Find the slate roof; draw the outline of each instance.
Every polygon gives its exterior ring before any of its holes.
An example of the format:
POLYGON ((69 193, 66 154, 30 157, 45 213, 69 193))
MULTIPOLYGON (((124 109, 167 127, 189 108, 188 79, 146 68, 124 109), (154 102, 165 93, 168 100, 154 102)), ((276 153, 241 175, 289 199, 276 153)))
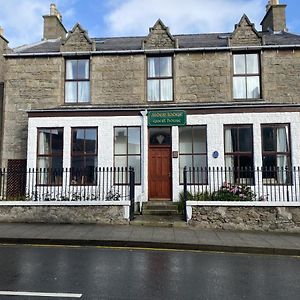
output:
MULTIPOLYGON (((212 33, 210 34, 192 34, 174 35, 174 39, 178 39, 178 44, 180 49, 191 48, 200 48, 223 47, 228 47, 227 39, 231 33, 212 33)), ((139 37, 118 37, 96 38, 92 38, 90 39, 96 42, 96 51, 111 51, 134 50, 142 50, 142 41, 147 37, 143 36, 139 37)), ((61 42, 59 38, 58 40, 50 40, 42 41, 38 43, 30 45, 27 45, 13 49, 13 53, 52 53, 59 52, 61 42)), ((265 39, 265 45, 273 46, 287 45, 300 45, 300 35, 285 32, 277 33, 261 32, 265 39)))

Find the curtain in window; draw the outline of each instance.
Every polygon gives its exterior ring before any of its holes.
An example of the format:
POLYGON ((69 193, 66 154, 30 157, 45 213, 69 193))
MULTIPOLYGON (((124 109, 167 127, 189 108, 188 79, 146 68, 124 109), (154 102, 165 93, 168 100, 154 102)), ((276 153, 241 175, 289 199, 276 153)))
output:
POLYGON ((75 75, 76 71, 75 65, 73 60, 67 60, 66 65, 66 78, 69 79, 75 79, 75 75))
MULTIPOLYGON (((287 127, 280 127, 282 128, 277 128, 277 152, 287 152, 288 150, 288 136, 287 127)), ((278 173, 278 183, 282 184, 286 183, 287 176, 286 171, 284 171, 287 166, 288 168, 287 155, 277 155, 277 167, 279 168, 278 173)))
MULTIPOLYGON (((225 166, 227 170, 226 175, 226 181, 233 183, 234 181, 234 174, 233 170, 234 166, 234 157, 231 155, 226 155, 225 158, 225 166)), ((225 150, 228 154, 228 152, 233 152, 233 145, 232 132, 231 128, 226 128, 225 131, 225 150)))
POLYGON ((157 71, 156 73, 156 67, 155 69, 156 63, 155 65, 156 59, 154 58, 149 58, 148 61, 148 77, 155 77, 159 75, 157 71))
POLYGON ((172 80, 170 79, 160 80, 161 86, 161 100, 164 101, 172 100, 172 80))

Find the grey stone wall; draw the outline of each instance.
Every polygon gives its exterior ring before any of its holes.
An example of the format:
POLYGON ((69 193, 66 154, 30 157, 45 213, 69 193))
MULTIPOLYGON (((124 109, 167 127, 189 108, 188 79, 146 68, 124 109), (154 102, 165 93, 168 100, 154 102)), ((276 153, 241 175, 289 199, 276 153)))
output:
POLYGON ((195 226, 206 229, 252 230, 267 231, 300 232, 300 207, 228 207, 224 206, 220 207, 214 206, 194 206, 192 209, 192 218, 189 222, 189 224, 195 226))
POLYGON ((106 56, 98 56, 92 57, 91 66, 91 74, 92 79, 91 84, 91 96, 93 104, 113 104, 128 105, 145 103, 146 87, 146 58, 142 55, 122 55, 118 56, 114 55, 110 55, 106 56))
POLYGON ((209 103, 230 102, 232 101, 231 92, 231 56, 229 52, 210 52, 208 53, 197 53, 177 54, 174 61, 174 79, 175 100, 176 102, 209 103))
POLYGON ((63 103, 64 87, 64 81, 63 76, 64 62, 63 58, 55 58, 39 58, 7 59, 7 68, 5 88, 4 109, 3 144, 2 162, 2 166, 6 164, 7 159, 22 159, 26 158, 27 146, 27 126, 28 122, 27 111, 31 109, 53 108, 63 103))
POLYGON ((263 97, 267 102, 274 103, 300 103, 300 51, 298 50, 269 50, 263 52, 262 61, 262 82, 263 84, 262 89, 263 97))
POLYGON ((73 224, 80 223, 88 223, 111 224, 128 224, 128 221, 124 219, 123 214, 124 210, 123 206, 0 206, 0 222, 16 222, 39 223, 69 223, 73 224))

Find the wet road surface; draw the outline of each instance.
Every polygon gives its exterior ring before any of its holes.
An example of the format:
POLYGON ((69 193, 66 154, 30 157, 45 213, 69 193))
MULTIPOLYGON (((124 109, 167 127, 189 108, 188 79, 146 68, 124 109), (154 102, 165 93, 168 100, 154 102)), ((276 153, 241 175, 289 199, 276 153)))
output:
POLYGON ((300 299, 300 258, 296 257, 215 253, 184 251, 125 249, 119 249, 88 247, 19 246, 0 245, 0 299, 92 299, 220 299, 224 300, 245 299, 300 299), (44 294, 11 296, 4 293, 13 292, 53 293, 48 295, 44 294))

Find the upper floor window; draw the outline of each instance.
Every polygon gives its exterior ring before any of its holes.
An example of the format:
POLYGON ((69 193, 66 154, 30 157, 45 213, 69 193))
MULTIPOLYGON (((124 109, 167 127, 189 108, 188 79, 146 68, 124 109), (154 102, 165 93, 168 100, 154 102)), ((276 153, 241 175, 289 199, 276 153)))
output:
POLYGON ((164 56, 162 57, 148 57, 147 84, 147 93, 148 101, 173 101, 173 76, 172 57, 168 56, 164 56))
POLYGON ((66 62, 66 70, 65 75, 66 73, 65 84, 65 103, 85 103, 90 101, 90 72, 89 67, 90 69, 90 64, 88 59, 67 59, 66 62))
POLYGON ((233 99, 258 99, 261 97, 260 78, 260 73, 259 54, 255 53, 250 54, 233 54, 233 99))

